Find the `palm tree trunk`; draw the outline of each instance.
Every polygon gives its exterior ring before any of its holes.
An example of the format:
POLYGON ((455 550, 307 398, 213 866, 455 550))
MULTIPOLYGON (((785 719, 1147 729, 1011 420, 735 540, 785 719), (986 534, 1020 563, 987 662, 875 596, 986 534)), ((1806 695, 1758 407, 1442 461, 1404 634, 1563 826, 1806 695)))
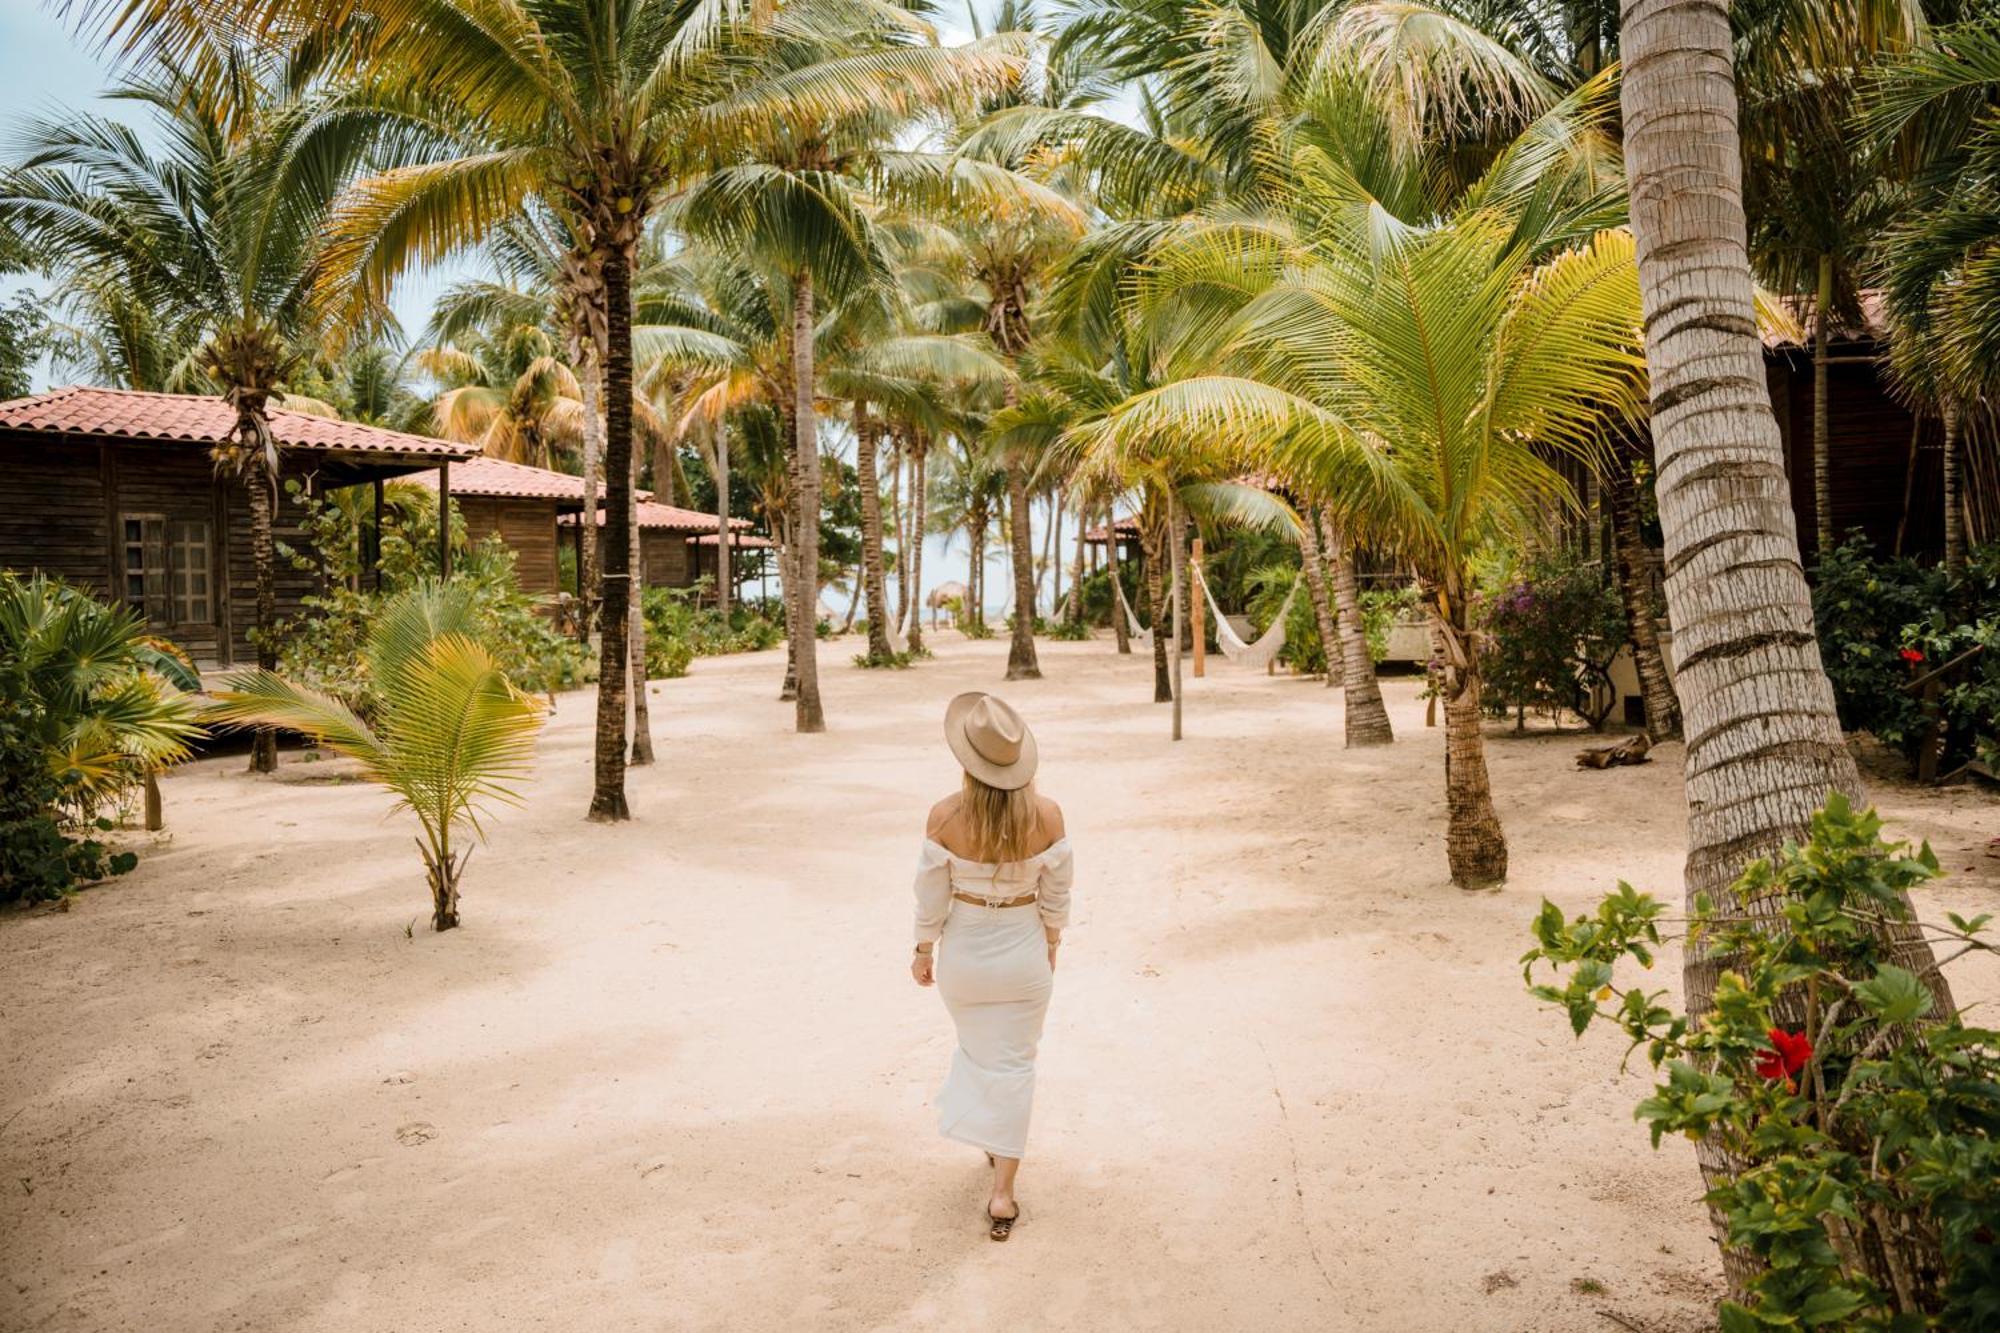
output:
POLYGON ((1833 256, 1822 253, 1818 258, 1813 354, 1813 400, 1812 435, 1815 511, 1815 538, 1814 561, 1824 560, 1835 544, 1830 483, 1830 442, 1828 364, 1834 277, 1833 256))
POLYGON ((1476 640, 1470 628, 1463 571, 1455 571, 1442 588, 1429 588, 1425 602, 1444 646, 1445 779, 1447 810, 1447 854, 1452 882, 1464 890, 1488 887, 1505 880, 1508 862, 1507 844, 1492 802, 1490 781, 1483 749, 1482 712, 1476 640))
POLYGON ((895 622, 899 629, 908 618, 909 600, 909 555, 907 543, 907 505, 904 487, 905 447, 902 433, 890 430, 888 437, 891 461, 888 490, 891 504, 889 523, 895 535, 896 555, 894 570, 897 580, 895 622))
MULTIPOLYGON (((796 447, 788 443, 788 458, 787 467, 792 479, 785 505, 786 513, 783 520, 778 557, 781 585, 781 597, 786 635, 786 665, 779 698, 781 702, 795 701, 797 697, 798 580, 794 561, 795 553, 793 502, 789 496, 796 490, 796 447)), ((787 413, 787 437, 790 437, 789 413, 787 413)))
POLYGON ((714 449, 716 466, 715 473, 718 545, 717 550, 717 605, 724 627, 728 625, 732 610, 733 594, 733 552, 731 546, 729 448, 727 423, 717 427, 714 449))
POLYGON ((1117 653, 1130 656, 1132 649, 1128 616, 1129 612, 1122 585, 1122 546, 1118 539, 1116 528, 1115 503, 1107 504, 1104 513, 1105 530, 1107 535, 1106 564, 1112 583, 1112 616, 1117 653))
POLYGON ((1374 662, 1367 641, 1352 547, 1324 510, 1319 516, 1322 543, 1330 561, 1334 600, 1338 610, 1337 629, 1343 661, 1344 744, 1349 748, 1392 743, 1393 731, 1379 687, 1374 662))
POLYGON ((1671 678, 1666 670, 1647 572, 1648 558, 1640 530, 1636 488, 1628 458, 1616 457, 1607 471, 1602 490, 1611 518, 1617 575, 1646 713, 1646 727, 1649 737, 1658 742, 1678 734, 1680 727, 1679 705, 1671 678))
MULTIPOLYGON (((254 647, 259 669, 273 672, 278 665, 275 589, 276 542, 274 530, 277 480, 263 463, 264 454, 256 423, 248 426, 244 448, 256 451, 248 455, 253 460, 243 473, 251 522, 251 547, 255 586, 254 647)), ((277 765, 277 735, 274 728, 260 725, 253 734, 249 770, 255 773, 273 773, 277 765)), ((263 438, 268 438, 268 424, 263 426, 263 438)))
POLYGON ((579 586, 582 590, 578 621, 579 641, 587 645, 596 610, 603 597, 601 573, 601 529, 598 522, 597 476, 604 451, 606 428, 603 413, 601 375, 594 339, 582 340, 577 375, 583 406, 583 507, 578 519, 581 524, 579 586))
MULTIPOLYGON (((631 581, 633 416, 630 267, 630 250, 614 241, 603 263, 608 335, 604 369, 606 509, 605 536, 602 551, 602 602, 599 689, 595 744, 595 785, 588 818, 601 822, 621 821, 631 817, 625 791, 627 683, 629 660, 629 610, 633 593, 631 581)), ((586 482, 586 522, 594 515, 586 482)))
POLYGON ((1087 551, 1085 536, 1087 528, 1088 500, 1086 496, 1079 499, 1076 512, 1076 536, 1067 607, 1067 616, 1071 624, 1081 626, 1086 622, 1083 589, 1087 551))
POLYGON ((858 485, 860 493, 863 535, 862 552, 863 584, 867 601, 869 657, 886 662, 893 657, 889 624, 892 614, 887 600, 883 545, 883 531, 877 461, 880 440, 877 421, 868 414, 865 404, 856 402, 854 410, 858 485))
MULTIPOLYGON (((1066 497, 1063 488, 1057 487, 1051 497, 1051 517, 1044 535, 1043 563, 1052 580, 1051 599, 1052 619, 1066 619, 1067 605, 1065 601, 1060 536, 1066 497)), ((1039 595, 1039 577, 1037 585, 1039 595)))
MULTIPOLYGON (((1622 29, 1625 148, 1645 322, 1659 504, 1666 548, 1666 590, 1686 732, 1685 789, 1689 814, 1685 886, 1691 911, 1698 896, 1718 900, 1747 864, 1806 836, 1811 815, 1835 790, 1864 805, 1858 773, 1843 740, 1818 648, 1787 486, 1782 446, 1765 385, 1746 239, 1729 8, 1725 0, 1631 0, 1622 29)), ((1941 1017, 1954 1011, 1947 986, 1933 971, 1933 953, 1912 932, 1884 928, 1894 961, 1926 978, 1941 1017)), ((1724 959, 1690 948, 1683 975, 1688 1016, 1697 1023, 1709 1012, 1724 959)), ((1711 1136, 1697 1148, 1708 1185, 1719 1189, 1746 1165, 1711 1136)), ((1723 1250, 1731 1291, 1740 1295, 1752 1274, 1743 1255, 1723 1250)), ((1781 913, 1787 899, 1777 893, 1752 901, 1751 913, 1781 913)), ((1893 1253, 1906 1243, 1885 1237, 1893 1253)))
POLYGON ((1171 703, 1174 697, 1173 684, 1169 669, 1166 637, 1169 631, 1166 587, 1161 565, 1166 553, 1162 548, 1164 544, 1155 528, 1142 520, 1140 527, 1142 552, 1147 589, 1154 668, 1155 703, 1171 703))
POLYGON ((1316 515, 1310 511, 1301 517, 1300 532, 1302 572, 1312 604, 1326 668, 1325 685, 1330 688, 1340 685, 1344 678, 1344 653, 1336 631, 1336 624, 1328 587, 1329 582, 1321 543, 1317 534, 1318 522, 1316 515))
POLYGON ((966 616, 969 621, 980 626, 984 626, 985 581, 984 577, 985 547, 989 518, 982 508, 974 512, 971 535, 966 616))
MULTIPOLYGON (((1014 588, 1014 621, 1005 680, 1040 679, 1034 636, 1036 599, 1031 526, 1031 513, 1025 462, 1014 458, 1007 468, 1008 500, 1011 519, 1010 545, 1014 588)), ((1010 380, 1008 391, 1010 405, 1017 392, 1010 380)))
POLYGON ((637 520, 638 454, 635 449, 631 471, 632 481, 626 500, 630 538, 630 568, 629 631, 632 678, 632 741, 629 764, 648 765, 654 761, 648 694, 647 648, 643 601, 646 584, 643 551, 643 534, 637 520))
POLYGON ((1944 560, 1947 572, 1956 573, 1964 569, 1967 557, 1961 475, 1959 463, 1961 414, 1955 404, 1947 400, 1942 409, 1944 434, 1942 463, 1944 512, 1943 519, 1944 560))
MULTIPOLYGON (((1172 639, 1171 664, 1172 708, 1171 737, 1175 742, 1182 739, 1183 703, 1182 656, 1182 636, 1187 623, 1186 600, 1186 527, 1177 496, 1171 493, 1168 497, 1169 531, 1171 558, 1172 584, 1169 593, 1172 599, 1171 625, 1172 639)), ((1159 628, 1155 627, 1155 639, 1159 638, 1159 628)))
POLYGON ((799 581, 797 621, 794 630, 797 684, 796 731, 814 734, 826 730, 817 675, 816 638, 819 547, 820 474, 814 402, 815 375, 814 364, 814 289, 810 272, 800 272, 793 283, 791 356, 794 384, 795 446, 798 480, 795 496, 795 563, 799 581))
POLYGON ((907 558, 908 580, 907 601, 905 618, 909 624, 908 645, 912 654, 924 651, 923 636, 922 555, 927 509, 927 443, 921 435, 913 435, 911 440, 912 454, 907 543, 909 547, 907 558))

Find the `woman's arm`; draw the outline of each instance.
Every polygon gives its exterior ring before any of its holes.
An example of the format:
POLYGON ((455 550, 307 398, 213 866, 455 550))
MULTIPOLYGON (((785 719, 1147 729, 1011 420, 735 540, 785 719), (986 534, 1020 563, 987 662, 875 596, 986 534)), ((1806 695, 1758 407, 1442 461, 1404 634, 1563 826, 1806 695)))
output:
POLYGON ((1052 835, 1051 848, 1042 858, 1037 889, 1037 904, 1044 928, 1051 968, 1055 966, 1062 935, 1069 922, 1074 867, 1071 851, 1066 842, 1066 832, 1060 808, 1049 800, 1042 811, 1044 826, 1052 835))
POLYGON ((933 839, 948 814, 944 801, 930 811, 913 887, 915 902, 914 931, 915 944, 911 960, 912 976, 920 986, 933 984, 935 948, 951 906, 951 883, 949 859, 933 839))

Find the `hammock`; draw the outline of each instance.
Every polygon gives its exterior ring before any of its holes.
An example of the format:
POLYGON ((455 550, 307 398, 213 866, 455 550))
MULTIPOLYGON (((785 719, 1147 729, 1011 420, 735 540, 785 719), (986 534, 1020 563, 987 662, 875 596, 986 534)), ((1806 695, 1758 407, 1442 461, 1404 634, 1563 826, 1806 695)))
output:
POLYGON ((1217 643, 1224 656, 1231 661, 1256 669, 1265 667, 1275 660, 1285 643, 1285 627, 1292 601, 1297 594, 1300 580, 1294 582, 1270 626, 1253 644, 1242 640, 1219 609, 1199 565, 1192 565, 1194 573, 1206 603, 1215 613, 1217 643))
POLYGON ((1143 649, 1150 649, 1152 645, 1152 633, 1150 629, 1141 626, 1123 593, 1122 583, 1114 569, 1111 581, 1117 601, 1127 620, 1129 629, 1129 636, 1133 643, 1143 649))
POLYGON ((901 624, 890 626, 888 630, 888 640, 892 652, 899 655, 906 653, 909 647, 908 640, 908 633, 917 610, 914 597, 906 609, 901 624))

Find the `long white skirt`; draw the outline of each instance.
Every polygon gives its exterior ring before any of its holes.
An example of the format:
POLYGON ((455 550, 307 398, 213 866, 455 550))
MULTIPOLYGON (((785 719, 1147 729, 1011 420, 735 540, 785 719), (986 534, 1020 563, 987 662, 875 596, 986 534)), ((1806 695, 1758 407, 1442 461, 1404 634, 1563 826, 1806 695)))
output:
POLYGON ((937 968, 938 989, 956 1027, 959 1044, 936 1100, 942 1134, 1000 1156, 1023 1157, 1033 1099, 1036 1053, 1052 989, 1045 936, 1036 905, 997 909, 955 901, 944 925, 937 968))

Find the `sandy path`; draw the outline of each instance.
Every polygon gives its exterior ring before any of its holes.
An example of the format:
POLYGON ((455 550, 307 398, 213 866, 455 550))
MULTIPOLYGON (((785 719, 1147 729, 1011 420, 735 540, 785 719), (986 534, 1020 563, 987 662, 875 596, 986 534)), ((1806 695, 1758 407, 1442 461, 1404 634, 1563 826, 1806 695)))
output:
MULTIPOLYGON (((1045 789, 1065 803, 1079 856, 1078 912, 1049 1023, 1020 1231, 1006 1248, 983 1239, 979 1156, 935 1136, 926 1103, 951 1047, 942 1007, 906 977, 908 884, 923 808, 957 781, 936 720, 952 692, 998 683, 1006 646, 949 635, 941 660, 902 674, 861 673, 827 651, 828 736, 794 737, 771 656, 700 661, 692 678, 654 686, 663 765, 634 774, 632 825, 586 826, 589 698, 564 699, 527 809, 501 813, 471 866, 464 930, 433 937, 407 825, 332 764, 290 763, 274 787, 219 759, 172 776, 165 789, 174 838, 125 883, 81 896, 72 912, 1 916, 0 1329, 312 1330, 1036 1328, 1594 1330, 1608 1308, 1650 1331, 1703 1327, 1713 1270, 1686 1144, 1652 1155, 1628 1115, 1642 1079, 1616 1076, 1614 1038, 1578 1045, 1522 994, 1516 964, 1539 895, 1580 906, 1617 877, 1671 891, 1678 880, 1682 813, 1674 762, 1600 775, 1568 767, 1574 738, 1495 742, 1492 761, 1516 871, 1506 891, 1468 897, 1442 882, 1440 747, 1406 681, 1389 688, 1401 741, 1389 751, 1342 752, 1336 703, 1318 686, 1217 668, 1191 689, 1188 742, 1170 748, 1143 663, 1103 644, 1042 646, 1049 679, 1007 688, 1043 739, 1045 789)), ((1975 796, 1882 792, 1886 807, 1964 866, 1953 901, 2000 905, 2000 864, 1969 854, 1994 808, 1975 796)), ((1961 998, 1994 998, 1994 978, 1965 976, 1961 998)))

